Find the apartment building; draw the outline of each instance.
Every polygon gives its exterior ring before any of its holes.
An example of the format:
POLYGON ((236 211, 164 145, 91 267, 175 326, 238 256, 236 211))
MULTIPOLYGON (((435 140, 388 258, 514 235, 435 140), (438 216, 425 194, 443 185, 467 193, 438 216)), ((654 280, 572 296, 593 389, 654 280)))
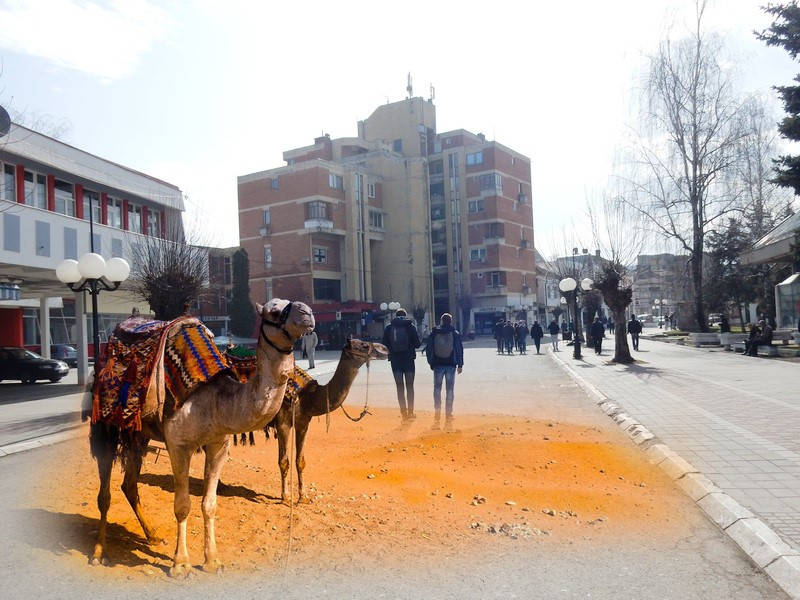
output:
MULTIPOLYGON (((94 155, 13 123, 9 133, 0 139, 0 280, 13 290, 0 303, 0 345, 40 346, 43 354, 48 356, 50 343, 79 344, 86 330, 83 294, 72 294, 55 276, 55 268, 65 258, 76 259, 88 251, 93 241, 94 250, 105 258, 124 257, 130 262, 132 244, 142 243, 149 236, 164 236, 168 228, 180 227, 183 204, 182 193, 176 186, 94 155), (90 214, 93 222, 93 236, 90 240, 90 214)), ((138 303, 127 285, 118 290, 101 294, 99 300, 101 338, 138 303)))
POLYGON ((422 317, 424 327, 433 324, 433 313, 452 312, 463 330, 525 308, 536 301, 529 158, 463 129, 437 135, 435 106, 431 100, 414 97, 378 107, 369 117, 357 124, 357 137, 331 139, 327 134, 315 139, 314 144, 283 152, 284 166, 238 177, 241 244, 250 256, 251 293, 255 302, 274 296, 310 301, 324 333, 359 333, 365 328, 380 334, 381 303, 395 301, 422 317))
POLYGON ((221 248, 208 247, 208 284, 202 292, 192 308, 192 313, 202 320, 207 327, 213 331, 215 335, 229 335, 229 323, 230 319, 228 312, 233 290, 233 256, 239 247, 221 248))
POLYGON ((685 310, 691 302, 691 285, 688 268, 688 256, 664 253, 652 255, 638 255, 632 288, 633 292, 632 307, 637 315, 647 314, 656 317, 665 316, 675 312, 681 317, 691 318, 691 310, 685 310))

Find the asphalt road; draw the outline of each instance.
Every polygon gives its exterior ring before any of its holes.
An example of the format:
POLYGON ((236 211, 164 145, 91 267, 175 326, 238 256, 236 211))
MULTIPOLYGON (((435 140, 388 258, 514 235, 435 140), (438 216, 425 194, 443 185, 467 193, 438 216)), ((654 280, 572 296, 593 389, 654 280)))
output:
MULTIPOLYGON (((675 541, 642 535, 611 546, 597 547, 565 539, 563 543, 504 547, 487 542, 485 550, 411 572, 388 558, 384 570, 372 572, 338 568, 335 564, 320 565, 319 569, 256 576, 229 573, 220 577, 198 574, 187 581, 126 582, 108 576, 96 568, 70 568, 74 561, 59 560, 60 555, 89 550, 66 547, 60 541, 63 528, 74 527, 77 515, 47 510, 46 483, 36 477, 38 465, 57 461, 66 452, 86 452, 83 439, 0 458, 0 527, 6 542, 0 552, 0 580, 3 598, 59 598, 63 599, 165 597, 176 599, 220 596, 229 599, 274 597, 289 598, 626 598, 725 599, 785 598, 775 584, 756 569, 734 544, 700 514, 687 498, 679 518, 689 522, 689 534, 675 541)), ((619 441, 623 436, 548 356, 497 356, 488 342, 468 345, 465 370, 456 382, 456 412, 517 414, 582 423, 598 428, 619 441)), ((371 405, 394 406, 394 388, 387 362, 373 364, 368 377, 363 371, 352 388, 348 404, 356 408, 368 396, 371 405)), ((417 409, 431 410, 431 372, 420 359, 417 380, 417 409)), ((319 367, 318 376, 324 382, 333 363, 319 367)), ((75 485, 95 485, 81 480, 75 485)))

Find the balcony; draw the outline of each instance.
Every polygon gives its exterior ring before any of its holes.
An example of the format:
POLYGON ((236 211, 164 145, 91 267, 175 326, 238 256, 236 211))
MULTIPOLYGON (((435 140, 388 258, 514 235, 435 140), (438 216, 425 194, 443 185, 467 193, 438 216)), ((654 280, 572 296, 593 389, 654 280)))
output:
POLYGON ((319 231, 328 231, 333 229, 333 223, 331 220, 324 218, 307 218, 304 223, 304 227, 306 230, 319 231))

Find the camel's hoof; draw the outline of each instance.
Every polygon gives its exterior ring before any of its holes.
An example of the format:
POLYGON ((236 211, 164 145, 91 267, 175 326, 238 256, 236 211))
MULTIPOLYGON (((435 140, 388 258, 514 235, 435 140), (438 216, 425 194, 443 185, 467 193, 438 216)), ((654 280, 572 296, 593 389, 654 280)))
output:
POLYGON ((310 504, 311 502, 310 498, 305 495, 299 496, 298 503, 299 504, 310 504))
POLYGON ((147 538, 147 540, 149 545, 154 546, 161 545, 165 544, 166 540, 165 539, 161 537, 156 535, 153 535, 147 538))
POLYGON ((109 563, 107 558, 104 556, 92 556, 90 560, 90 565, 95 566, 108 566, 109 563))
POLYGON ((212 561, 207 561, 203 566, 204 572, 209 573, 215 573, 220 574, 224 572, 224 565, 221 560, 217 559, 213 559, 212 561))
POLYGON ((191 572, 192 568, 191 564, 187 563, 176 563, 169 569, 169 576, 173 578, 186 578, 191 572))

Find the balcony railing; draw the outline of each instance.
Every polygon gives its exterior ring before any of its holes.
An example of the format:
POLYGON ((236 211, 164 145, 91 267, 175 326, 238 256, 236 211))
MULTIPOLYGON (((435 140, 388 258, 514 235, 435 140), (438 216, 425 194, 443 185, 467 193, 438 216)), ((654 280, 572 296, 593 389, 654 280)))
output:
POLYGON ((304 224, 304 228, 310 230, 333 229, 333 223, 331 220, 322 218, 310 218, 305 220, 304 224))

